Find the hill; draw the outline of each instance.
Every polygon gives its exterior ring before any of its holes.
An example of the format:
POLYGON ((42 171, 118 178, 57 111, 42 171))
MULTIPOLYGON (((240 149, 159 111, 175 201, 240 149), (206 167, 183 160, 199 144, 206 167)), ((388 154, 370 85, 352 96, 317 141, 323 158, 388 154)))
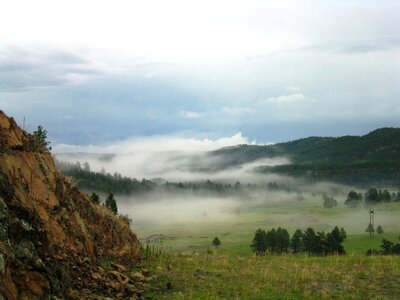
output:
POLYGON ((400 173, 400 128, 381 128, 362 136, 324 137, 311 137, 278 144, 264 146, 250 145, 242 145, 220 149, 210 153, 210 156, 223 157, 223 163, 219 166, 224 168, 254 161, 264 158, 285 157, 291 159, 291 164, 271 167, 259 167, 259 172, 272 172, 295 176, 307 177, 314 180, 328 179, 345 183, 355 183, 398 184, 400 173))
POLYGON ((139 259, 138 250, 140 246, 137 236, 132 232, 127 221, 123 218, 114 214, 103 206, 92 204, 88 196, 82 193, 69 182, 57 171, 52 157, 35 136, 25 132, 10 118, 0 111, 0 299, 60 299, 56 297, 72 299, 104 299, 111 296, 115 298, 127 298, 137 293, 134 280, 124 273, 127 266, 133 266, 139 259), (101 266, 101 260, 112 259, 120 263, 107 273, 101 266))

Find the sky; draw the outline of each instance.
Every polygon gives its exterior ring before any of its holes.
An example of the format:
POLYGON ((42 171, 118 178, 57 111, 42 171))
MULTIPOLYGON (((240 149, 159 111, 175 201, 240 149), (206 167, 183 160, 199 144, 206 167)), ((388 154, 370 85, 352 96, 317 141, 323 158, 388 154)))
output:
POLYGON ((379 127, 400 127, 400 1, 302 1, 153 1, 107 1, 99 0, 74 1, 28 1, 0 1, 0 108, 31 132, 40 124, 46 128, 52 144, 60 149, 110 147, 130 141, 145 141, 157 147, 161 144, 169 150, 186 148, 211 149, 241 143, 272 143, 310 136, 337 136, 351 134, 365 134, 379 127))

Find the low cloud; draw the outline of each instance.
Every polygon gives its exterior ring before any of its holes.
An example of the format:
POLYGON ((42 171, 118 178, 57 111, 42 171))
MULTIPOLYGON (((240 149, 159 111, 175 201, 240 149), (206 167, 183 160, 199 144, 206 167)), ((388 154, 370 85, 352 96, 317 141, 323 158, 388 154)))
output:
POLYGON ((240 144, 249 144, 249 140, 238 133, 232 136, 215 140, 187 138, 168 136, 161 136, 132 139, 109 145, 99 146, 55 145, 54 150, 56 158, 62 161, 77 162, 89 162, 93 171, 99 171, 104 168, 111 173, 117 172, 125 176, 137 178, 162 178, 173 181, 195 181, 208 179, 231 182, 239 181, 254 182, 259 182, 261 177, 265 182, 267 176, 254 173, 254 168, 260 165, 275 165, 289 163, 286 158, 267 158, 254 162, 238 165, 232 164, 224 155, 218 154, 211 155, 209 151, 240 144))

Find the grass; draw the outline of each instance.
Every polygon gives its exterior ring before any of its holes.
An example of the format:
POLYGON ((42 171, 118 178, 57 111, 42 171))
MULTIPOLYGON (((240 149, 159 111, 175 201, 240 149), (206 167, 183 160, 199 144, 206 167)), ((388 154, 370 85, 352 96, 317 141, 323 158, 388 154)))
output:
POLYGON ((397 299, 400 294, 400 257, 386 256, 372 256, 356 255, 321 257, 310 257, 303 255, 278 255, 258 257, 253 255, 236 255, 217 252, 211 255, 203 253, 199 254, 183 255, 176 253, 170 255, 166 254, 148 261, 147 266, 160 279, 152 285, 147 296, 159 299, 397 299), (166 289, 167 282, 171 283, 173 289, 166 289))
POLYGON ((400 233, 400 224, 398 220, 400 209, 400 203, 389 203, 380 205, 375 208, 375 226, 380 225, 384 228, 385 232, 382 236, 375 235, 371 240, 365 232, 369 219, 368 208, 362 207, 355 209, 348 208, 343 205, 344 199, 339 200, 339 206, 329 209, 322 207, 321 197, 313 197, 310 193, 304 201, 282 204, 276 204, 268 206, 252 207, 245 209, 239 214, 229 212, 209 213, 207 217, 200 216, 194 219, 182 220, 167 220, 167 222, 157 222, 134 225, 141 237, 145 237, 154 234, 163 234, 171 239, 163 241, 163 247, 172 251, 203 251, 210 245, 214 237, 218 236, 222 243, 221 247, 225 252, 233 254, 247 254, 251 252, 249 245, 253 239, 254 233, 258 228, 266 229, 276 228, 280 226, 288 229, 291 234, 298 228, 305 230, 308 226, 318 230, 331 231, 335 226, 344 227, 348 235, 348 239, 344 243, 345 248, 348 253, 356 253, 363 254, 370 248, 378 248, 382 239, 385 238, 396 241, 400 233))
POLYGON ((398 219, 400 203, 390 203, 381 205, 375 208, 375 225, 381 225, 386 232, 379 237, 376 233, 371 239, 365 231, 369 221, 368 208, 349 209, 343 205, 343 199, 339 200, 339 206, 329 209, 323 208, 321 198, 306 194, 306 201, 255 207, 243 208, 240 214, 229 212, 208 213, 207 217, 200 216, 194 219, 147 223, 138 225, 140 235, 162 234, 171 238, 156 246, 164 250, 163 255, 151 257, 144 262, 146 268, 150 269, 157 279, 147 287, 146 297, 157 299, 398 299, 400 294, 400 256, 365 256, 366 251, 370 248, 378 249, 383 237, 396 242, 400 233, 400 226, 398 219), (254 256, 249 247, 255 232, 258 228, 268 229, 281 226, 293 233, 295 229, 311 227, 317 230, 331 231, 335 225, 346 228, 348 238, 343 242, 347 255, 343 256, 313 257, 289 254, 283 255, 254 256), (206 254, 215 235, 223 242, 219 249, 214 249, 212 254, 206 254), (167 288, 168 282, 172 288, 167 288))

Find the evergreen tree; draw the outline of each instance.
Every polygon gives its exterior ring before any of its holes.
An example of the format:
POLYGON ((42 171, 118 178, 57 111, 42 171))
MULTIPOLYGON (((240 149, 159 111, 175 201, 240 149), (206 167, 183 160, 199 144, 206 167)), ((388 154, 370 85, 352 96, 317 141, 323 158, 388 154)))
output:
POLYGON ((317 241, 317 237, 315 231, 311 228, 309 228, 304 232, 303 236, 303 240, 302 238, 304 250, 308 252, 310 254, 315 252, 315 248, 317 241))
POLYGON ((267 250, 268 250, 272 252, 276 250, 277 246, 277 234, 275 229, 273 227, 273 229, 268 231, 265 236, 266 251, 267 250))
POLYGON ((118 210, 116 200, 114 198, 113 193, 110 193, 107 198, 105 202, 106 207, 108 207, 113 212, 116 214, 117 214, 118 210))
POLYGON ((94 192, 93 192, 90 197, 91 201, 95 204, 100 204, 100 198, 98 194, 94 192))
POLYGON ((266 233, 264 230, 260 229, 259 228, 256 232, 251 245, 252 250, 258 254, 263 253, 267 250, 266 241, 266 233))
POLYGON ((360 193, 358 193, 352 190, 352 191, 349 192, 347 198, 344 203, 346 206, 352 208, 357 207, 361 204, 362 200, 362 194, 360 193))
POLYGON ((379 224, 376 229, 376 232, 380 235, 384 233, 383 229, 379 224))
POLYGON ((301 251, 301 246, 303 234, 301 230, 299 229, 297 229, 293 235, 291 239, 291 248, 292 248, 294 253, 297 253, 301 251))
POLYGON ((212 242, 212 245, 216 247, 220 246, 221 244, 221 242, 219 238, 217 237, 216 236, 212 242))
POLYGON ((290 236, 287 230, 283 228, 279 227, 276 232, 276 250, 278 253, 287 252, 290 245, 290 236))
POLYGON ((380 200, 379 193, 377 189, 373 187, 371 187, 366 193, 365 198, 365 202, 369 204, 375 204, 379 202, 380 200))
POLYGON ((33 149, 31 150, 36 151, 41 151, 49 153, 51 151, 50 142, 47 141, 47 131, 40 125, 39 125, 36 131, 34 131, 31 137, 31 145, 33 149))

